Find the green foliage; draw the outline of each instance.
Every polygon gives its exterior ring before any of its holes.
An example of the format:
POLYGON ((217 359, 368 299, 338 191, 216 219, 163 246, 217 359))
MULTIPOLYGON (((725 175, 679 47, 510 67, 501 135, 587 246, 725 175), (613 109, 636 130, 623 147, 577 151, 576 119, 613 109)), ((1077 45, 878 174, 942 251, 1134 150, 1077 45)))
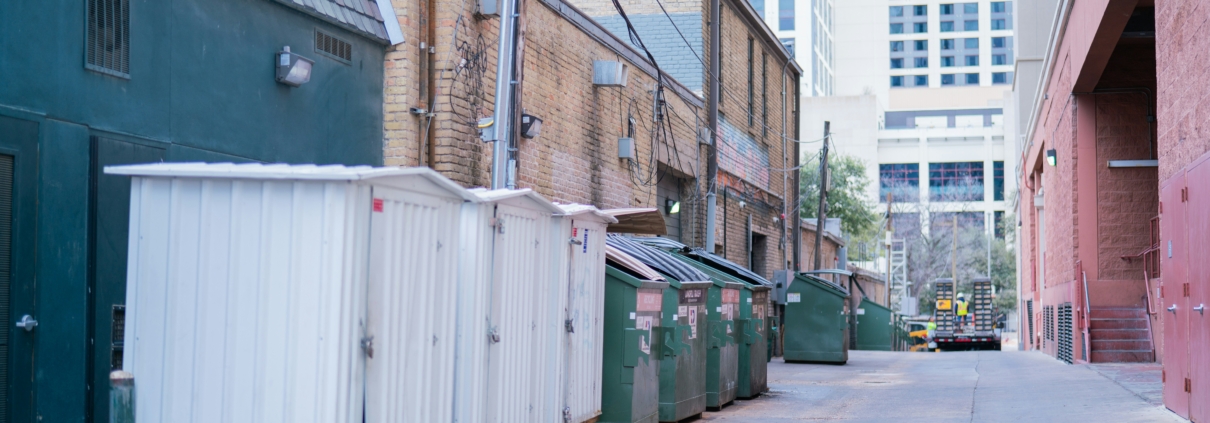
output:
MULTIPOLYGON (((827 217, 841 218, 842 232, 856 238, 874 238, 878 226, 879 218, 865 196, 865 189, 871 182, 866 174, 866 166, 861 159, 841 154, 830 154, 828 162, 830 171, 829 176, 831 189, 828 194, 827 217)), ((799 213, 802 218, 812 218, 817 217, 820 187, 819 160, 815 159, 802 167, 800 173, 803 203, 799 213)))

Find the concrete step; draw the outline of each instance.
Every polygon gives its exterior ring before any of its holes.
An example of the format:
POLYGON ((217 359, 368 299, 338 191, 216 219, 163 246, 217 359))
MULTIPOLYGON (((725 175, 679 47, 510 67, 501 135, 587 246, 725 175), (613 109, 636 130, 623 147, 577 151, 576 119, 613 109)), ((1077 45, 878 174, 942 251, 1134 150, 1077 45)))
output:
POLYGON ((1099 340, 1094 336, 1091 343, 1091 350, 1096 351, 1123 350, 1151 350, 1150 342, 1146 340, 1099 340))
POLYGON ((1147 329, 1147 322, 1145 318, 1131 319, 1101 318, 1091 318, 1090 321, 1091 325, 1091 329, 1095 330, 1104 329, 1147 329))
POLYGON ((1093 340, 1149 340, 1149 332, 1145 329, 1094 329, 1090 330, 1090 335, 1093 340))
POLYGON ((1142 308, 1093 308, 1090 312, 1090 317, 1095 319, 1098 318, 1146 318, 1146 310, 1142 308))
POLYGON ((1127 362, 1154 362, 1154 357, 1150 350, 1093 350, 1091 353, 1091 362, 1100 363, 1127 362))

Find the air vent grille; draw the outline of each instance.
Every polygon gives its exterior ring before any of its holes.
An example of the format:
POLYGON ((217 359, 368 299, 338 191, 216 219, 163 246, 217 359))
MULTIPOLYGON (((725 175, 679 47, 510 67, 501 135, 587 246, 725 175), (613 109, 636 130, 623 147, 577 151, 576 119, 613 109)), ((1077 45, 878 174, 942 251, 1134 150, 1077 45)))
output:
POLYGON ((347 64, 351 63, 352 53, 352 44, 317 30, 315 33, 315 50, 320 53, 347 64))
POLYGON ((86 54, 86 68, 103 73, 121 77, 129 78, 129 0, 88 0, 86 54))

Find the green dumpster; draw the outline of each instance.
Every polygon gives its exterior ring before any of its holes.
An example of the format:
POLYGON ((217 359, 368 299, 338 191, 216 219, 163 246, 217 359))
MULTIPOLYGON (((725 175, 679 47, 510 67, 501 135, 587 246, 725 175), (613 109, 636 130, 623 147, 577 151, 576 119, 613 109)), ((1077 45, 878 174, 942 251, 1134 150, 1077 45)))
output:
POLYGON ((661 339, 668 333, 660 327, 664 292, 669 287, 668 283, 640 279, 637 274, 612 265, 606 265, 603 350, 602 355, 603 368, 602 379, 602 413, 598 422, 656 422, 658 417, 659 371, 660 360, 652 358, 653 352, 657 357, 665 346, 661 339))
POLYGON ((892 313, 890 309, 864 298, 859 307, 857 314, 858 331, 857 350, 893 351, 896 326, 892 325, 892 313))
POLYGON ((740 292, 746 285, 736 282, 726 282, 723 287, 714 286, 708 291, 707 312, 708 325, 706 389, 707 395, 707 404, 709 408, 719 409, 736 399, 738 384, 738 346, 736 342, 736 330, 734 321, 739 315, 740 292))
POLYGON ((770 287, 747 284, 741 293, 740 314, 741 319, 736 322, 737 331, 742 335, 737 341, 739 348, 738 397, 746 399, 753 398, 767 391, 767 376, 768 362, 766 341, 768 333, 766 316, 769 309, 769 299, 770 287))
POLYGON ((783 357, 788 362, 812 362, 843 363, 847 362, 848 348, 848 326, 846 304, 849 292, 840 286, 814 276, 798 273, 786 291, 785 321, 782 327, 784 334, 784 346, 783 357))
POLYGON ((664 292, 664 311, 661 326, 678 328, 670 335, 681 345, 663 348, 660 366, 659 391, 659 421, 664 422, 675 422, 699 415, 707 409, 705 379, 707 364, 707 320, 698 316, 706 316, 707 294, 713 282, 680 282, 665 274, 672 288, 664 292))

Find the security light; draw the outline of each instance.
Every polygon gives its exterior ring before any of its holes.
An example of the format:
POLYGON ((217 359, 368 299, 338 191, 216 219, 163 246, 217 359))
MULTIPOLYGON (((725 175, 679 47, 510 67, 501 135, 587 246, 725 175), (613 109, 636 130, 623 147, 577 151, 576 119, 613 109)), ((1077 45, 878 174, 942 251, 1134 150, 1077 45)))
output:
POLYGON ((527 139, 533 139, 540 135, 542 120, 538 117, 526 114, 522 114, 521 131, 521 136, 527 139))
POLYGON ((1051 166, 1057 166, 1057 153, 1056 149, 1047 149, 1045 155, 1046 153, 1046 162, 1051 166))
POLYGON ((680 204, 679 201, 675 201, 671 199, 665 199, 665 211, 667 215, 675 214, 679 213, 679 208, 680 204))
POLYGON ((314 61, 291 52, 289 46, 284 46, 282 51, 278 52, 276 56, 278 60, 277 66, 276 81, 293 87, 297 87, 309 81, 314 61))

